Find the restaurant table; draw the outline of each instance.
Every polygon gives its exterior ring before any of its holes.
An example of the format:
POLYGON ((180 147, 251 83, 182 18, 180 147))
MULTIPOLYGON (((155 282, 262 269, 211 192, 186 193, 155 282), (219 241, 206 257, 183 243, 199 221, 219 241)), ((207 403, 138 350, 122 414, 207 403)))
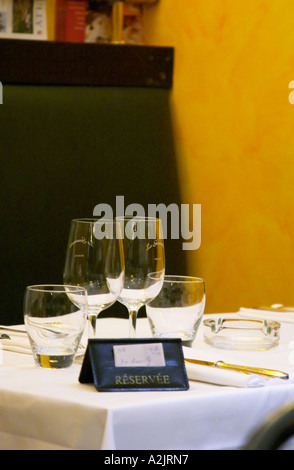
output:
MULTIPOLYGON (((78 381, 81 368, 81 357, 68 369, 56 370, 41 369, 35 365, 32 355, 0 350, 0 449, 87 450, 169 450, 203 450, 240 449, 263 419, 276 409, 294 399, 294 384, 286 382, 257 387, 240 387, 222 386, 193 380, 189 382, 189 389, 185 391, 98 392, 93 384, 82 384, 78 381)), ((294 376, 294 324, 282 323, 280 345, 266 351, 228 351, 214 348, 203 342, 203 333, 201 325, 193 346, 193 351, 207 357, 215 357, 233 362, 280 369, 294 376)), ((128 336, 128 319, 102 318, 97 321, 97 337, 115 338, 128 336)), ((137 337, 151 337, 147 318, 138 319, 137 337)))

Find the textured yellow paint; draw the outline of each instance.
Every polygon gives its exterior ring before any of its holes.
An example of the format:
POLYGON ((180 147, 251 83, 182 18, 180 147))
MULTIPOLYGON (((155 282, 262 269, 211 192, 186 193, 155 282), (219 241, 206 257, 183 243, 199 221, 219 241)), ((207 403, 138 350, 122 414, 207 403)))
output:
POLYGON ((175 135, 184 202, 202 204, 202 244, 198 251, 188 252, 189 273, 205 277, 207 288, 207 312, 236 311, 239 307, 279 302, 294 305, 294 106, 289 103, 289 82, 294 79, 294 2, 289 0, 201 0, 160 0, 158 5, 147 8, 145 14, 146 37, 149 44, 175 46, 175 65, 174 84, 171 96, 173 111, 175 135))

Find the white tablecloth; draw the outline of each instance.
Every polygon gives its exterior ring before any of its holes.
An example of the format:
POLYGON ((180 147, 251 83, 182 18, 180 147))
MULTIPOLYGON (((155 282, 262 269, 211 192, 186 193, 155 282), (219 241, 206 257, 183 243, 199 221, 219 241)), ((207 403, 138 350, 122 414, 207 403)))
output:
MULTIPOLYGON (((98 393, 93 385, 83 385, 78 382, 81 364, 75 363, 71 368, 60 370, 47 370, 36 367, 31 355, 1 351, 2 359, 0 366, 0 449, 72 449, 139 450, 237 449, 244 445, 254 429, 268 414, 289 401, 294 401, 294 384, 253 388, 239 388, 220 386, 193 381, 188 391, 158 392, 122 392, 98 393)), ((214 348, 202 342, 202 328, 198 333, 194 346, 199 352, 199 357, 222 359, 232 362, 281 369, 294 375, 294 325, 282 324, 280 345, 270 351, 254 352, 226 351, 214 348)), ((115 319, 97 319, 97 337, 128 337, 128 321, 115 319)), ((138 337, 150 336, 147 320, 142 318, 138 322, 138 337)))

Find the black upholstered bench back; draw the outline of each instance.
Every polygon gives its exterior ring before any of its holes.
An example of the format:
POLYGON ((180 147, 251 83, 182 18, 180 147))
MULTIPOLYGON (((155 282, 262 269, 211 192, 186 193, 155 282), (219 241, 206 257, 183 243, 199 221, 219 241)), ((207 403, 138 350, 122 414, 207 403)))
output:
MULTIPOLYGON (((94 208, 99 203, 109 203, 115 211, 116 196, 124 196, 125 207, 131 203, 141 204, 145 208, 152 203, 180 203, 180 194, 169 102, 169 90, 151 88, 14 85, 3 85, 3 102, 0 106, 0 147, 1 169, 0 200, 0 232, 1 248, 0 277, 1 283, 0 322, 7 324, 22 322, 22 303, 25 286, 36 283, 62 283, 63 265, 71 218, 92 216, 94 208)), ((185 273, 185 256, 180 240, 166 240, 166 270, 170 273, 185 273)), ((121 308, 116 305, 109 312, 118 312, 121 308)))

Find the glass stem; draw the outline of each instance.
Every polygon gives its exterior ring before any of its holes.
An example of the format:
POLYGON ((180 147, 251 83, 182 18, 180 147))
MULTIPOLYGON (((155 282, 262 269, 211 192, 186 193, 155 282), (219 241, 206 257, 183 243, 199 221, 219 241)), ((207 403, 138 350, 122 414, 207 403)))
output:
POLYGON ((129 337, 132 338, 136 338, 136 325, 138 310, 129 310, 129 337))
POLYGON ((93 338, 95 337, 96 329, 97 314, 89 314, 88 317, 88 336, 89 338, 93 338))

